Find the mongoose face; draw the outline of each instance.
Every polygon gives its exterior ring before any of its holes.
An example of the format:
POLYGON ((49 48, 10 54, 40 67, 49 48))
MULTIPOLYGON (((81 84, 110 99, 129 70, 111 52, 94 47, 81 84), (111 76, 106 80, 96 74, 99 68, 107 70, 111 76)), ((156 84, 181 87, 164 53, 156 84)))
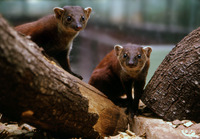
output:
POLYGON ((84 29, 90 16, 90 14, 92 10, 93 9, 89 7, 84 9, 82 7, 78 6, 66 6, 62 8, 56 7, 54 9, 55 15, 59 22, 60 28, 66 30, 64 31, 75 33, 80 31, 84 29))
POLYGON ((120 64, 123 70, 131 76, 137 75, 140 71, 142 71, 147 61, 149 61, 150 54, 152 50, 151 47, 143 47, 139 45, 131 44, 127 44, 122 46, 118 45, 115 46, 115 52, 119 61, 120 64))

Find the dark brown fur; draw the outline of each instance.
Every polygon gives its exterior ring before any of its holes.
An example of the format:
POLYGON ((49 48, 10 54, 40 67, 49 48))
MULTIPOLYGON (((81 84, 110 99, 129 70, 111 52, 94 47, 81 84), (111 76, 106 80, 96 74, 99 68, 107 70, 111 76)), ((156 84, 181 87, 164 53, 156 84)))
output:
POLYGON ((144 48, 138 45, 132 44, 128 44, 121 46, 117 45, 114 50, 107 54, 104 58, 94 70, 91 77, 89 81, 89 83, 101 91, 111 99, 115 104, 123 106, 125 105, 128 107, 127 111, 133 113, 137 112, 139 100, 143 92, 143 90, 150 63, 150 54, 152 50, 150 47, 148 47, 144 48), (134 87, 134 100, 133 102, 132 95, 132 87, 134 87), (122 94, 123 95, 125 94, 127 95, 127 99, 121 99, 122 94))
POLYGON ((72 48, 74 38, 78 35, 79 31, 80 31, 85 28, 90 15, 92 9, 91 8, 87 8, 83 9, 82 7, 78 6, 66 6, 62 8, 55 7, 54 10, 55 14, 49 15, 42 18, 37 21, 36 21, 18 26, 15 29, 22 34, 31 36, 31 40, 35 42, 38 46, 43 47, 47 55, 54 58, 65 70, 76 76, 80 78, 82 78, 81 76, 76 74, 71 71, 71 69, 69 61, 69 54, 72 48))

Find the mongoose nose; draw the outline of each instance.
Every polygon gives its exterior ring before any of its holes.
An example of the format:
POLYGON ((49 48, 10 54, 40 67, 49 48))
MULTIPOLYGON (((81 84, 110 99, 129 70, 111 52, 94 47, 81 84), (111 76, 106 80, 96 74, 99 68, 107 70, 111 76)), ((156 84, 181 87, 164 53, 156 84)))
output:
POLYGON ((76 25, 76 30, 81 30, 82 28, 82 26, 80 25, 76 25))
POLYGON ((130 60, 127 64, 128 67, 132 67, 136 66, 136 62, 131 61, 130 60))

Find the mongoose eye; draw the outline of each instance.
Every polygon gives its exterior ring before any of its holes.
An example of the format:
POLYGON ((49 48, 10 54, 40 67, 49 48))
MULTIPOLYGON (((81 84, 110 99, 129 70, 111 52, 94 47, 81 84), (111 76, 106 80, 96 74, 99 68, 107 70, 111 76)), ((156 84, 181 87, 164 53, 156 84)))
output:
POLYGON ((83 15, 81 18, 82 21, 85 21, 85 17, 83 15))
POLYGON ((140 54, 136 57, 141 58, 141 55, 140 54))
POLYGON ((123 58, 127 58, 125 57, 129 56, 125 53, 123 56, 123 58))
POLYGON ((72 17, 71 16, 67 16, 67 20, 69 23, 72 19, 72 17))

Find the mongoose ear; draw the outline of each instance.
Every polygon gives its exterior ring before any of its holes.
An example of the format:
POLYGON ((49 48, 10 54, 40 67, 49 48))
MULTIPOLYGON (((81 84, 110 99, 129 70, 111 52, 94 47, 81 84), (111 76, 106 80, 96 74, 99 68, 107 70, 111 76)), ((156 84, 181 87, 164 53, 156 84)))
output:
POLYGON ((63 13, 64 13, 64 9, 59 7, 56 7, 53 9, 56 16, 56 18, 60 19, 63 13))
POLYGON ((123 46, 119 45, 115 45, 114 48, 116 54, 118 57, 123 49, 123 46))
POLYGON ((88 7, 84 9, 84 11, 86 14, 87 18, 89 18, 92 11, 92 8, 90 7, 88 7))
POLYGON ((142 48, 146 54, 148 58, 149 58, 152 51, 152 48, 149 46, 144 47, 142 48))

